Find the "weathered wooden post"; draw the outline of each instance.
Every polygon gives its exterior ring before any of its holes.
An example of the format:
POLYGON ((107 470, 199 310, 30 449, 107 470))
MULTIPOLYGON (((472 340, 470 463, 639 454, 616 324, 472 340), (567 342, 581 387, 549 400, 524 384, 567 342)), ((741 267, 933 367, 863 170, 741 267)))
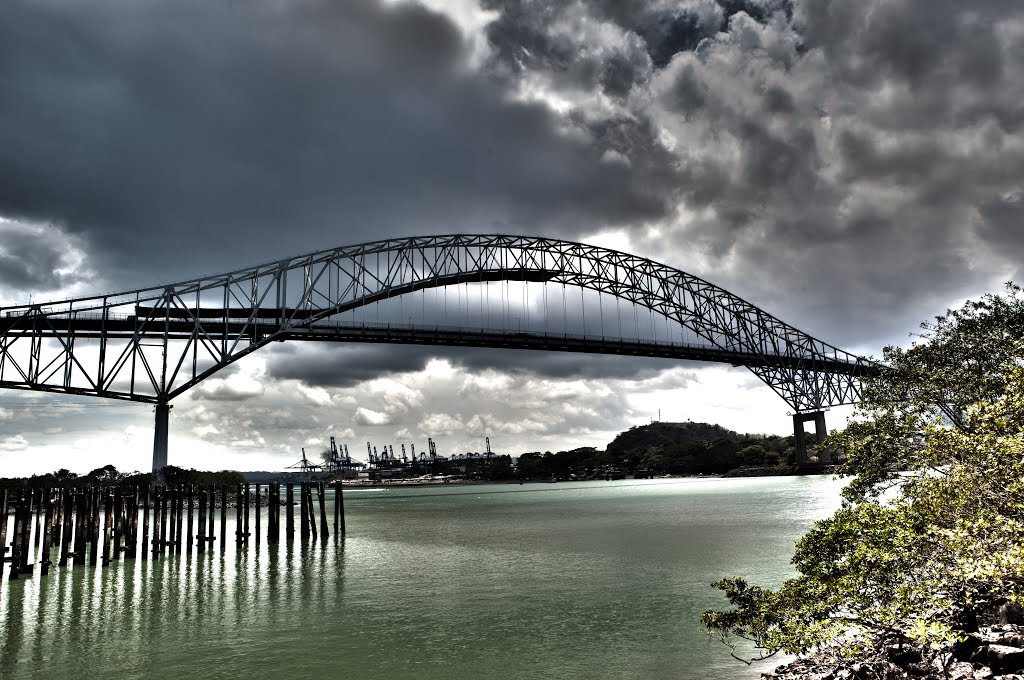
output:
POLYGON ((235 510, 236 520, 236 545, 240 546, 242 543, 242 535, 243 531, 242 514, 243 509, 242 502, 242 484, 238 483, 236 486, 236 506, 235 510))
POLYGON ((124 511, 124 498, 120 487, 115 487, 113 491, 112 548, 112 559, 116 560, 121 557, 121 551, 122 539, 124 532, 124 523, 123 519, 124 511))
POLYGON ((187 514, 186 554, 191 555, 194 537, 193 530, 194 512, 193 508, 194 494, 194 485, 190 484, 188 486, 187 501, 188 505, 187 514))
POLYGON ((104 493, 104 521, 102 535, 102 547, 101 564, 105 567, 110 564, 110 546, 113 530, 112 524, 113 504, 113 496, 108 493, 104 493))
POLYGON ((39 498, 35 501, 35 533, 32 544, 33 554, 36 554, 40 545, 41 537, 41 529, 44 493, 44 489, 41 488, 34 492, 39 498))
POLYGON ((181 554, 183 546, 184 503, 185 499, 184 484, 178 486, 176 493, 176 531, 175 554, 181 554))
POLYGON ((160 534, 159 545, 160 555, 162 556, 166 553, 168 545, 168 529, 167 529, 169 509, 173 507, 170 497, 171 489, 165 486, 161 490, 160 521, 160 534))
POLYGON ((8 515, 8 507, 9 491, 6 489, 0 489, 0 578, 2 578, 4 566, 8 549, 6 544, 8 515))
POLYGON ((257 546, 260 544, 261 514, 261 485, 257 482, 255 486, 255 542, 257 546))
POLYGON ((75 528, 74 545, 73 566, 81 566, 86 564, 86 547, 88 520, 87 497, 85 492, 80 492, 75 494, 75 528))
POLYGON ((326 501, 325 497, 326 493, 325 483, 321 480, 317 485, 317 491, 320 514, 320 526, 323 539, 327 539, 329 536, 329 532, 327 526, 326 501))
POLYGON ((61 552, 59 560, 59 566, 65 566, 69 557, 71 556, 72 522, 73 494, 69 489, 65 489, 63 497, 63 526, 61 534, 61 552))
POLYGON ((215 539, 215 504, 216 490, 214 485, 209 485, 207 489, 209 510, 208 531, 208 540, 209 546, 212 552, 215 539))
POLYGON ((32 528, 32 516, 35 504, 35 490, 30 490, 24 512, 22 535, 21 558, 21 574, 31 576, 35 565, 29 562, 32 556, 31 538, 32 528))
POLYGON ((221 484, 221 503, 220 526, 220 541, 221 551, 224 551, 226 543, 226 522, 227 500, 227 484, 221 484))
POLYGON ((294 485, 291 481, 286 483, 286 505, 285 509, 286 517, 286 538, 290 543, 294 538, 294 515, 293 511, 294 501, 294 485))
POLYGON ((59 488, 56 490, 57 494, 55 501, 56 512, 55 515, 55 526, 51 536, 52 546, 50 547, 59 547, 60 543, 60 535, 61 533, 58 527, 62 526, 63 512, 63 508, 64 488, 59 488))
POLYGON ((274 482, 268 482, 267 495, 267 506, 268 510, 267 529, 267 540, 269 545, 274 545, 276 542, 274 536, 274 518, 275 496, 275 486, 274 482))
POLYGON ((39 559, 40 569, 40 576, 47 576, 51 564, 50 556, 51 550, 51 538, 53 514, 53 497, 50 489, 47 488, 44 495, 45 505, 45 512, 42 541, 42 552, 39 559))
POLYGON ((127 519, 128 535, 128 543, 126 547, 126 556, 133 559, 137 557, 138 541, 138 518, 140 499, 140 492, 138 487, 134 487, 128 498, 128 502, 129 514, 127 519))
POLYGON ((101 494, 99 489, 93 488, 89 492, 87 502, 89 517, 88 525, 89 527, 88 535, 89 545, 89 565, 94 567, 97 563, 97 556, 100 527, 100 512, 101 494))
POLYGON ((336 531, 336 535, 345 536, 346 532, 346 523, 343 494, 343 481, 336 482, 335 501, 336 531))
POLYGON ((205 553, 206 543, 206 522, 207 500, 207 492, 201 486, 199 496, 197 532, 197 553, 201 554, 205 553))
POLYGON ((168 528, 167 545, 169 553, 173 553, 173 547, 176 541, 176 514, 178 490, 176 485, 168 486, 168 505, 167 509, 168 515, 167 522, 168 528))
POLYGON ((248 544, 250 535, 250 497, 249 484, 246 482, 243 488, 244 492, 243 496, 244 500, 243 521, 243 544, 248 544))
POLYGON ((308 488, 308 482, 300 482, 300 536, 302 541, 305 542, 309 539, 309 514, 306 499, 308 488))
POLYGON ((142 561, 147 561, 150 550, 149 541, 150 511, 149 513, 151 498, 151 486, 146 486, 142 494, 142 522, 141 557, 142 561))
POLYGON ((312 483, 307 483, 306 490, 306 494, 311 536, 314 541, 317 537, 316 516, 313 500, 312 483))
POLYGON ((12 538, 11 545, 11 566, 9 579, 12 581, 17 580, 20 576, 20 569, 21 559, 20 555, 21 547, 21 538, 20 534, 22 530, 21 524, 22 522, 23 491, 19 491, 14 503, 13 513, 14 517, 12 538))

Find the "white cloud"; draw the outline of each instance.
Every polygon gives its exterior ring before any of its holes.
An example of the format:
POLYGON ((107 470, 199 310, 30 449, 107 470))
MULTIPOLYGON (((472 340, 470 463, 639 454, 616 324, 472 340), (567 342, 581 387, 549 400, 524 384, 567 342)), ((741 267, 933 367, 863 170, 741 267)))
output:
POLYGON ((388 414, 368 409, 360 406, 353 415, 353 422, 359 425, 382 425, 391 423, 388 414))
POLYGON ((0 451, 21 451, 27 449, 29 445, 29 441, 21 434, 17 434, 0 437, 0 451))

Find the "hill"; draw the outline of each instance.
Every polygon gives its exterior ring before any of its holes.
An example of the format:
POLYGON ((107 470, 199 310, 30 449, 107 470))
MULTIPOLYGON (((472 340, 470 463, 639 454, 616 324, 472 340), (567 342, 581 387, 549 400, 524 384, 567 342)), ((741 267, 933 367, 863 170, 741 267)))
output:
POLYGON ((653 422, 647 425, 635 426, 617 435, 613 441, 607 445, 606 450, 609 454, 616 455, 628 454, 639 449, 655 448, 670 444, 688 444, 698 442, 711 442, 717 440, 738 444, 744 437, 719 425, 689 421, 684 423, 670 422, 653 422))

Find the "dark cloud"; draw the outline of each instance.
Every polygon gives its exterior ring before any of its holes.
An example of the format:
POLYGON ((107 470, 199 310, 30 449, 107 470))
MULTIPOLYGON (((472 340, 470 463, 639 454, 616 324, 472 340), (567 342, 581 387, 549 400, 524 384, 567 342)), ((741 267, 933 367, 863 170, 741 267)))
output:
POLYGON ((79 281, 83 272, 74 271, 79 259, 73 243, 59 231, 39 226, 0 222, 0 289, 8 288, 22 297, 34 292, 53 291, 67 287, 79 281))
POLYGON ((91 2, 5 3, 0 12, 0 146, 0 215, 58 223, 87 240, 101 268, 112 280, 155 283, 153 279, 205 273, 314 248, 409 233, 491 230, 574 234, 582 227, 659 218, 669 207, 644 179, 618 164, 600 163, 602 151, 578 135, 566 134, 558 117, 544 105, 513 102, 499 84, 467 72, 461 32, 447 19, 410 3, 381 7, 372 2, 209 3, 190 0, 131 4, 96 0, 91 2))
MULTIPOLYGON (((490 21, 473 29, 411 3, 379 5, 371 0, 221 3, 190 0, 9 2, 0 4, 0 216, 57 227, 35 240, 22 233, 0 244, 0 282, 18 288, 67 286, 67 276, 87 277, 85 266, 65 266, 65 240, 115 285, 183 278, 312 249, 396 235, 495 230, 572 237, 612 232, 637 251, 721 285, 816 336, 872 351, 905 337, 918 321, 1018 274, 1024 250, 1020 227, 1024 108, 1024 9, 1019 0, 820 0, 486 0, 490 21)), ((333 387, 364 385, 379 376, 416 372, 437 356, 470 370, 556 378, 649 379, 675 363, 628 358, 373 345, 275 348, 268 356, 268 376, 333 387)), ((228 375, 213 396, 246 398, 245 375, 228 375)), ((398 418, 384 403, 370 410, 398 418)))
POLYGON ((651 378, 668 369, 680 366, 679 362, 660 359, 546 352, 537 351, 377 344, 338 344, 325 346, 275 347, 270 352, 266 368, 270 377, 283 380, 294 379, 312 386, 333 387, 349 387, 378 378, 423 370, 432 359, 441 359, 474 372, 491 370, 547 378, 570 379, 608 379, 641 380, 651 378))

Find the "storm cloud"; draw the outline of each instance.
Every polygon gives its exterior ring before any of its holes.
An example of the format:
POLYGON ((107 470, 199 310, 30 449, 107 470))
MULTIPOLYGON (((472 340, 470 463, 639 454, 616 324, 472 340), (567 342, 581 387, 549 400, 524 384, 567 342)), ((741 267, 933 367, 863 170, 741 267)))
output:
MULTIPOLYGON (((876 353, 887 343, 904 343, 919 321, 1018 276, 1024 252, 1024 8, 1018 0, 868 0, 864 2, 793 0, 434 0, 399 2, 304 0, 225 3, 190 0, 10 0, 0 5, 0 297, 11 301, 147 285, 232 269, 305 251, 393 236, 463 232, 525 233, 582 240, 635 252, 705 278, 816 336, 859 352, 876 353)), ((751 416, 706 396, 708 369, 655 360, 380 345, 285 347, 262 351, 259 366, 219 376, 183 403, 177 417, 210 440, 294 448, 315 432, 407 432, 503 432, 516 442, 594 441, 666 402, 665 394, 690 394, 680 411, 717 403, 723 424, 741 427, 751 416), (503 392, 556 394, 564 387, 568 397, 530 401, 526 409, 503 400, 503 392)), ((20 447, 34 436, 6 419, 0 436, 20 447)))
POLYGON ((367 0, 228 3, 151 1, 129 5, 114 1, 34 3, 14 1, 0 9, 0 144, 0 216, 59 224, 87 240, 93 258, 113 284, 150 283, 153 276, 180 278, 312 249, 387 236, 450 231, 579 232, 581 227, 662 217, 669 209, 662 195, 620 164, 601 162, 601 152, 584 138, 563 132, 560 117, 542 104, 514 100, 490 79, 466 71, 464 38, 450 19, 411 3, 383 7, 367 0))

